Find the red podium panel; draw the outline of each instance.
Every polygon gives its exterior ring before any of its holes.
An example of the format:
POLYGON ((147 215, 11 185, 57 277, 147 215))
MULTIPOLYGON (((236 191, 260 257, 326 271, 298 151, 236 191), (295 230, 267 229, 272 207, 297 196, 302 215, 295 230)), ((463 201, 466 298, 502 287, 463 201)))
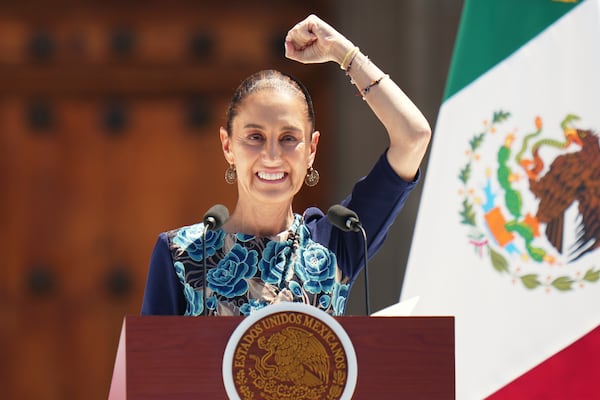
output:
MULTIPOLYGON (((125 399, 131 400, 174 399, 227 399, 222 376, 222 360, 229 338, 243 317, 128 316, 124 320, 108 400, 125 399)), ((358 379, 353 399, 455 399, 454 317, 370 317, 352 316, 336 318, 350 337, 356 353, 358 368, 358 379)))

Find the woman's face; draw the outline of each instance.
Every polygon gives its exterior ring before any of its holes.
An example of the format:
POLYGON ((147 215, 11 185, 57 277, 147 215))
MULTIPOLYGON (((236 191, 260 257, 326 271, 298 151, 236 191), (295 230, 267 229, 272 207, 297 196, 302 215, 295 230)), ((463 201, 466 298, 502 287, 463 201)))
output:
POLYGON ((236 167, 240 200, 256 202, 260 204, 275 203, 291 203, 293 196, 301 189, 308 168, 313 164, 319 136, 319 132, 311 132, 311 124, 306 115, 306 104, 298 95, 285 91, 270 89, 262 89, 250 95, 243 100, 233 121, 231 136, 222 128, 220 133, 225 159, 236 167))

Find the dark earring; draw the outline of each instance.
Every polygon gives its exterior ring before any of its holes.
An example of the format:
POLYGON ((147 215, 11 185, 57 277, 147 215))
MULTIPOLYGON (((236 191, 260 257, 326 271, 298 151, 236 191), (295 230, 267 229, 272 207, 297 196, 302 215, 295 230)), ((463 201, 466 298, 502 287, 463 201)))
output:
POLYGON ((225 179, 226 183, 230 184, 234 184, 235 183, 237 179, 237 175, 236 170, 234 164, 230 164, 230 166, 226 169, 225 174, 225 179))
POLYGON ((307 186, 312 187, 316 186, 319 181, 320 177, 318 171, 311 166, 308 170, 304 181, 307 186))

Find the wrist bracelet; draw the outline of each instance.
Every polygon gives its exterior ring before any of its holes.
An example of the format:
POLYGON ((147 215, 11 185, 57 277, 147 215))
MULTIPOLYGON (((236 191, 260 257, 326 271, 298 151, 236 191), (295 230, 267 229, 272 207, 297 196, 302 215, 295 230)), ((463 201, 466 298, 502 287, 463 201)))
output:
POLYGON ((340 63, 340 68, 343 70, 347 70, 348 66, 349 66, 356 55, 360 50, 359 47, 355 46, 347 52, 341 64, 340 63))
POLYGON ((373 81, 361 91, 362 99, 365 100, 366 100, 365 96, 368 94, 373 87, 379 85, 382 80, 389 77, 389 75, 388 74, 384 74, 383 76, 378 79, 373 81))

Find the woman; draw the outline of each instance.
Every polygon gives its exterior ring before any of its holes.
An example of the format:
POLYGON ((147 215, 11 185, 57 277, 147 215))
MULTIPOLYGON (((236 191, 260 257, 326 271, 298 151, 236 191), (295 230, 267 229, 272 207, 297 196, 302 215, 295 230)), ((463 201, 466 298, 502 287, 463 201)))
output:
MULTIPOLYGON (((314 113, 309 94, 299 82, 279 72, 270 70, 257 73, 245 80, 235 92, 227 113, 227 125, 220 132, 223 153, 227 162, 226 181, 238 184, 238 200, 234 211, 222 228, 206 233, 206 261, 208 268, 206 284, 206 314, 211 315, 247 315, 253 310, 281 301, 293 301, 311 304, 333 315, 343 315, 350 287, 363 266, 361 236, 334 228, 320 210, 311 207, 301 215, 293 213, 292 200, 304 184, 315 185, 319 175, 312 167, 315 157, 320 133, 314 130, 314 113)), ((302 63, 336 62, 345 71, 388 132, 389 146, 368 175, 356 184, 351 194, 341 203, 358 214, 369 239, 369 254, 373 255, 382 244, 389 228, 419 178, 419 167, 430 139, 430 127, 422 114, 394 82, 375 65, 349 40, 316 16, 312 15, 289 30, 285 43, 286 57, 302 63)), ((160 234, 152 255, 141 314, 174 314, 199 315, 204 312, 202 234, 205 226, 201 223, 160 234)))

